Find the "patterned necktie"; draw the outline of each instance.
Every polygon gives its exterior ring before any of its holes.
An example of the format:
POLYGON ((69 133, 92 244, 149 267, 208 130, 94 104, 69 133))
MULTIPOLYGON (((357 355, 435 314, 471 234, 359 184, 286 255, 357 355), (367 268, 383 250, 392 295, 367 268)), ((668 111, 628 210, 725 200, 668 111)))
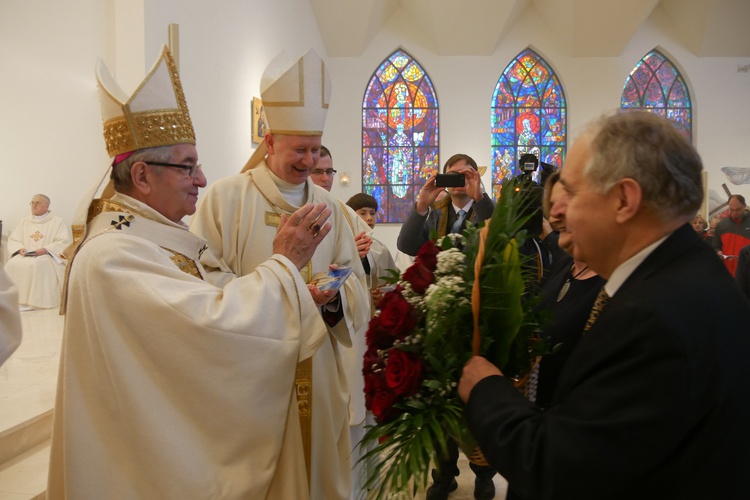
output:
POLYGON ((598 293, 588 319, 585 325, 584 330, 584 334, 591 328, 596 321, 606 304, 609 299, 609 297, 604 287, 598 293))
POLYGON ((458 233, 461 231, 461 227, 465 219, 467 211, 463 210, 459 210, 457 214, 457 218, 451 229, 450 233, 458 233))

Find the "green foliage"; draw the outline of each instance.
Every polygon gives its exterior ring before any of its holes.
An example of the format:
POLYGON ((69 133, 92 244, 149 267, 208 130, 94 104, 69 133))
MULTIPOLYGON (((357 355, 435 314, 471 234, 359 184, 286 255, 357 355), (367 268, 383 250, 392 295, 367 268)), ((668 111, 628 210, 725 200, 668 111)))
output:
POLYGON ((370 489, 370 496, 376 498, 386 498, 389 493, 411 489, 412 495, 427 484, 431 461, 437 454, 446 455, 448 439, 460 438, 465 432, 462 403, 456 397, 435 400, 431 405, 422 405, 418 409, 404 403, 400 406, 406 411, 392 422, 368 428, 367 436, 373 440, 377 440, 380 444, 363 456, 361 460, 370 468, 377 468, 378 474, 370 475, 366 483, 366 488, 370 489))
POLYGON ((385 269, 386 275, 379 276, 380 280, 390 285, 395 285, 401 280, 399 271, 392 269, 385 269))
MULTIPOLYGON (((408 299, 419 312, 419 322, 409 340, 394 347, 417 354, 422 361, 424 379, 417 394, 393 405, 399 415, 392 420, 369 427, 362 443, 364 447, 375 446, 361 458, 370 472, 367 483, 373 497, 383 498, 392 493, 410 491, 412 495, 427 485, 431 461, 439 454, 446 454, 448 439, 455 439, 469 452, 475 444, 467 428, 463 413, 463 404, 457 394, 456 388, 464 364, 472 354, 473 318, 471 310, 471 291, 475 278, 474 263, 479 249, 481 224, 477 227, 469 223, 460 238, 453 235, 439 240, 438 269, 435 273, 436 285, 431 286, 423 297, 415 296, 408 299), (461 249, 465 258, 465 265, 452 267, 458 274, 445 274, 439 262, 452 262, 458 253, 456 248, 461 249)), ((528 284, 536 280, 536 269, 525 264, 518 250, 528 235, 523 228, 529 219, 531 198, 522 190, 516 191, 512 183, 503 188, 503 194, 496 206, 488 228, 484 257, 480 273, 481 311, 480 315, 481 353, 510 377, 528 370, 533 356, 547 348, 537 341, 539 325, 545 315, 530 312, 538 300, 529 294, 528 284)))

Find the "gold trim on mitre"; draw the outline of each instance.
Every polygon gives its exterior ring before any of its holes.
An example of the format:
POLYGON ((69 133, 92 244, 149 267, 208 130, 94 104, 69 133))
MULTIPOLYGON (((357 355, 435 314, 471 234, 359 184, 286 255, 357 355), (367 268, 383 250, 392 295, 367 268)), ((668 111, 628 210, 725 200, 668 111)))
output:
MULTIPOLYGON (((295 62, 291 62, 283 52, 269 63, 261 78, 261 98, 263 102, 268 128, 267 133, 286 135, 309 136, 322 136, 331 95, 331 81, 324 62, 314 50, 311 49, 295 62)), ((267 153, 267 147, 264 140, 245 165, 242 172, 255 167, 261 162, 267 153)))
POLYGON ((106 147, 109 156, 113 157, 120 154, 141 149, 178 144, 195 144, 195 135, 181 83, 173 57, 165 44, 160 56, 141 84, 129 98, 116 82, 104 63, 100 60, 97 65, 97 76, 106 147))

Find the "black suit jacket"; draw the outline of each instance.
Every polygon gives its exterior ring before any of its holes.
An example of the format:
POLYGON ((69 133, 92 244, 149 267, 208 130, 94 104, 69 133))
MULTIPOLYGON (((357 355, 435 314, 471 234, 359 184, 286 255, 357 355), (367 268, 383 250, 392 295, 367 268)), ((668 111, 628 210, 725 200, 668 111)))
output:
POLYGON ((750 300, 750 245, 747 245, 740 251, 738 259, 735 277, 746 297, 750 300))
POLYGON ((467 421, 490 464, 506 477, 516 498, 537 499, 750 499, 750 483, 745 476, 750 470, 750 305, 722 264, 687 224, 673 233, 635 270, 609 302, 592 328, 579 342, 564 366, 551 407, 544 413, 518 393, 505 377, 486 377, 473 389, 466 408, 467 421))

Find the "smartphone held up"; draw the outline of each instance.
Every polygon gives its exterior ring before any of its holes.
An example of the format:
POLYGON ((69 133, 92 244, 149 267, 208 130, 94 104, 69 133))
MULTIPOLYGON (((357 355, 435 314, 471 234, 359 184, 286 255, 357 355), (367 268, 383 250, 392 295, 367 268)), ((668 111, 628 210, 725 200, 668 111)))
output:
POLYGON ((435 187, 465 187, 465 175, 458 173, 446 173, 444 174, 437 174, 435 180, 435 187))

